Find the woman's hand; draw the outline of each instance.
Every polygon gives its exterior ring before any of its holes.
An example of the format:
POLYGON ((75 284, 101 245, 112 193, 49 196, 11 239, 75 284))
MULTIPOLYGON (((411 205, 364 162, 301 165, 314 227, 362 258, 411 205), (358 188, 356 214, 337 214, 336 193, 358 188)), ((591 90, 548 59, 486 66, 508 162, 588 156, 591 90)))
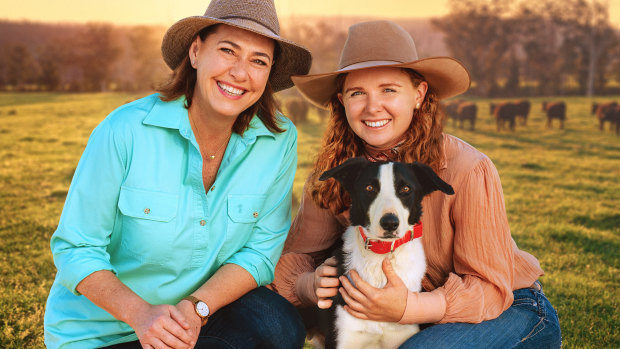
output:
POLYGON ((332 301, 330 298, 337 295, 340 282, 337 276, 337 262, 335 257, 331 257, 323 262, 314 272, 314 291, 318 299, 317 304, 319 308, 326 309, 332 306, 332 301))
POLYGON ((402 317, 407 306, 408 289, 394 270, 389 260, 387 258, 383 260, 382 268, 387 278, 387 282, 385 286, 380 289, 373 287, 362 279, 356 271, 352 270, 350 273, 352 280, 356 286, 353 286, 346 276, 341 276, 340 280, 343 286, 340 291, 346 303, 344 307, 350 314, 358 318, 386 322, 398 322, 402 317))
POLYGON ((184 317, 189 325, 189 329, 190 335, 194 343, 196 342, 200 333, 201 327, 201 319, 196 313, 194 304, 188 300, 182 300, 175 306, 184 317))
POLYGON ((153 349, 170 348, 179 349, 194 348, 198 336, 194 337, 190 331, 190 325, 183 314, 175 307, 175 306, 165 304, 161 305, 151 305, 144 311, 136 313, 128 324, 134 329, 142 346, 147 349, 153 349))

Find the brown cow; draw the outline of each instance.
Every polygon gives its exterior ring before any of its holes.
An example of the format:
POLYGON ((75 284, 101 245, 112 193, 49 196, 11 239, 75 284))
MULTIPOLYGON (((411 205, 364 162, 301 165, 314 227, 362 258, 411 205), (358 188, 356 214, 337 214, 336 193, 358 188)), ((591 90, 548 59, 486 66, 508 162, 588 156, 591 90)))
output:
POLYGON ((472 102, 463 102, 459 104, 457 112, 457 117, 460 122, 460 127, 462 130, 464 121, 468 120, 470 124, 470 130, 474 130, 475 123, 477 114, 477 105, 472 102))
POLYGON ((490 109, 491 113, 496 120, 497 126, 497 132, 501 131, 501 129, 505 127, 505 123, 508 122, 510 130, 514 132, 515 130, 515 121, 517 113, 517 109, 515 103, 511 102, 505 102, 496 104, 490 103, 490 109))
POLYGON ((620 136, 620 105, 617 105, 615 109, 615 131, 617 136, 620 136))
POLYGON ((453 119, 453 124, 455 128, 457 125, 458 115, 458 111, 459 105, 463 102, 465 101, 459 99, 458 100, 454 100, 447 102, 444 103, 444 107, 445 113, 447 117, 453 119))
POLYGON ((527 100, 520 100, 515 102, 516 110, 516 115, 517 119, 520 119, 520 123, 522 126, 526 126, 527 118, 528 118, 531 107, 531 103, 527 100))
POLYGON ((610 130, 617 129, 618 120, 617 115, 617 108, 618 104, 615 102, 609 102, 605 103, 593 103, 592 108, 592 115, 594 113, 599 121, 599 130, 604 131, 604 124, 606 121, 610 123, 610 130))
POLYGON ((560 122, 560 129, 564 129, 564 122, 566 118, 566 106, 565 102, 561 101, 553 102, 546 102, 546 101, 542 103, 542 110, 546 112, 547 118, 547 125, 546 123, 547 128, 552 128, 552 120, 557 118, 560 122))
POLYGON ((620 105, 616 105, 616 108, 614 108, 614 113, 613 117, 610 122, 611 123, 610 128, 612 131, 615 123, 616 129, 616 136, 620 136, 620 105))

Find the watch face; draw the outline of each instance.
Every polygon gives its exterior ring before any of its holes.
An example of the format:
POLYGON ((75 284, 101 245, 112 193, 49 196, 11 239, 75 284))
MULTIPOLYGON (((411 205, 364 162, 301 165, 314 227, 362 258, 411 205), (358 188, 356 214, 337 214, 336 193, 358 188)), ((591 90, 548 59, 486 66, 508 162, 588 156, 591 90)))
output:
POLYGON ((196 303, 196 310, 200 316, 205 317, 209 315, 209 308, 207 304, 201 301, 200 301, 196 303))

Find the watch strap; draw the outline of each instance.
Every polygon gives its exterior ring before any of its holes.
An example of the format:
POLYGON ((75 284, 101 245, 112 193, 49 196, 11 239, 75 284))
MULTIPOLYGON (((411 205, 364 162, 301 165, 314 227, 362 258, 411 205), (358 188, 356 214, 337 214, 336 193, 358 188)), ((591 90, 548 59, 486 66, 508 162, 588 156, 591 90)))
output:
POLYGON ((195 313, 201 318, 201 326, 204 326, 207 322, 210 315, 210 314, 206 316, 203 316, 198 312, 197 305, 198 302, 202 302, 206 304, 207 303, 191 295, 188 296, 184 297, 183 300, 187 300, 191 302, 194 306, 195 313))

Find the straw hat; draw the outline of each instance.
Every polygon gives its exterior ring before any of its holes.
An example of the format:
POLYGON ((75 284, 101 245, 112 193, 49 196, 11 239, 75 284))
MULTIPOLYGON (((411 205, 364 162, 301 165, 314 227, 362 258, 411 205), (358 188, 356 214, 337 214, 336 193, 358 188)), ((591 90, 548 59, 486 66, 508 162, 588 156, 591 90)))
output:
POLYGON ((410 68, 421 74, 428 83, 435 91, 440 99, 451 97, 465 92, 470 87, 470 76, 465 67, 457 60, 447 57, 436 57, 419 59, 413 39, 402 27, 391 21, 372 21, 355 24, 349 28, 349 34, 340 56, 339 70, 329 73, 299 76, 293 76, 292 79, 299 91, 309 100, 320 107, 327 108, 331 97, 337 92, 336 79, 339 74, 374 67, 391 67, 410 68))
POLYGON ((161 49, 164 60, 169 67, 174 70, 188 55, 188 51, 192 41, 197 33, 204 28, 216 24, 224 24, 251 31, 272 39, 277 43, 280 49, 280 54, 276 59, 269 78, 272 88, 276 92, 294 86, 289 76, 307 74, 311 65, 311 54, 306 48, 286 39, 280 37, 280 28, 273 0, 212 0, 203 16, 195 16, 182 19, 171 26, 164 36, 161 49))

